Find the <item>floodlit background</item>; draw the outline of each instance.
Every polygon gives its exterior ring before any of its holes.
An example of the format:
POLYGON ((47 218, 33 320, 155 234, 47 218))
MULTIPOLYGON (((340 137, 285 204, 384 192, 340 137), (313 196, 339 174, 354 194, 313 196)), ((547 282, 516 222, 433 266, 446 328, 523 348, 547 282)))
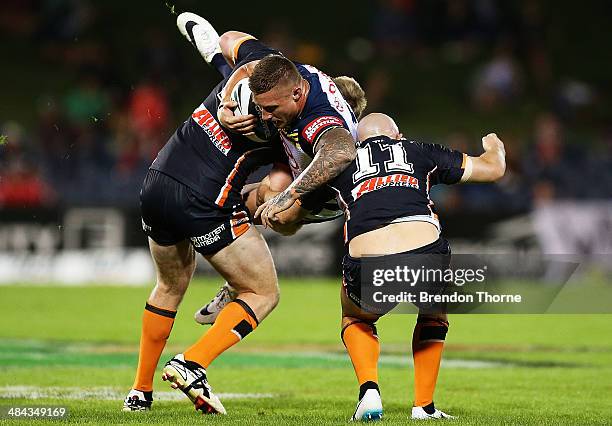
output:
MULTIPOLYGON (((0 7, 0 307, 0 362, 10 368, 0 383, 0 404, 29 402, 34 388, 43 403, 68 403, 80 422, 97 416, 109 422, 126 421, 116 411, 134 372, 142 306, 155 278, 141 227, 137 195, 148 166, 177 126, 189 116, 220 78, 176 30, 175 14, 190 10, 207 18, 221 32, 232 29, 250 32, 296 61, 313 64, 329 74, 356 77, 368 94, 368 112, 382 111, 394 117, 407 138, 443 144, 478 156, 481 136, 494 130, 506 143, 508 171, 497 185, 439 187, 433 193, 444 231, 455 253, 565 254, 581 264, 572 280, 609 289, 612 246, 612 30, 612 5, 605 2, 558 2, 543 0, 409 0, 285 2, 5 0, 0 7), (92 401, 93 413, 76 401, 92 401)), ((610 316, 465 316, 451 320, 446 356, 449 362, 441 375, 440 402, 469 422, 483 415, 487 424, 511 419, 537 423, 538 416, 571 422, 599 422, 612 412, 610 316)), ((306 227, 291 239, 265 233, 281 277, 283 297, 277 312, 251 337, 218 361, 221 392, 272 394, 276 399, 254 398, 227 403, 247 420, 254 410, 299 423, 317 411, 325 423, 348 419, 356 396, 353 372, 337 336, 339 267, 343 252, 340 221, 306 227), (250 372, 260 381, 243 380, 250 372), (250 356, 250 351, 263 351, 265 355, 250 356)), ((383 395, 390 403, 390 419, 405 417, 411 398, 408 352, 413 317, 398 316, 380 321, 384 360, 383 395)), ((181 350, 202 332, 190 319, 192 311, 214 294, 221 283, 202 261, 176 324, 168 355, 181 350)), ((164 398, 160 406, 192 418, 187 406, 164 398)), ((148 421, 169 421, 162 411, 148 421)))

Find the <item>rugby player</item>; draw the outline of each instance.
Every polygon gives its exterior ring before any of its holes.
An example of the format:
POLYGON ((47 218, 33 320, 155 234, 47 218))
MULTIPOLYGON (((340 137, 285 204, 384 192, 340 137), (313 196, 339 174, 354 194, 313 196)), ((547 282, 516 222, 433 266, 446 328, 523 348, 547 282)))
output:
MULTIPOLYGON (((377 366, 379 347, 375 324, 382 314, 379 307, 368 305, 361 297, 361 258, 367 256, 370 261, 402 261, 408 256, 418 265, 424 255, 433 255, 445 269, 450 261, 450 245, 440 234, 440 224, 429 194, 430 187, 438 183, 450 184, 465 182, 492 182, 502 177, 505 171, 505 153, 503 144, 495 134, 486 135, 482 141, 485 152, 480 157, 471 157, 436 144, 425 144, 404 139, 393 120, 384 114, 370 114, 360 121, 358 128, 358 156, 348 168, 329 184, 336 192, 345 210, 345 241, 348 252, 343 261, 343 287, 341 293, 342 314, 341 335, 354 367, 360 387, 358 401, 352 420, 374 420, 382 418, 383 409, 379 391, 377 366)), ((447 315, 441 310, 424 309, 419 313, 413 333, 414 383, 415 396, 411 417, 415 419, 435 419, 452 417, 435 408, 433 396, 448 325, 447 315)))
MULTIPOLYGON (((157 282, 145 305, 142 324, 138 366, 134 383, 124 402, 124 411, 148 410, 152 403, 152 383, 156 367, 173 325, 176 312, 194 272, 196 250, 235 288, 237 298, 223 309, 214 327, 210 328, 195 345, 173 358, 166 366, 164 377, 183 390, 200 410, 207 412, 225 412, 222 404, 212 392, 206 378, 206 368, 221 353, 251 332, 278 303, 279 293, 273 261, 265 242, 255 227, 241 196, 241 189, 250 172, 261 165, 274 161, 274 150, 269 146, 254 142, 239 134, 227 132, 219 125, 217 115, 220 99, 244 74, 250 61, 276 52, 259 46, 252 49, 242 49, 236 52, 236 65, 173 135, 152 163, 143 183, 140 196, 143 231, 149 236, 149 245, 157 274, 157 282), (251 253, 247 260, 243 255, 244 251, 251 253)), ((209 63, 222 58, 218 43, 219 37, 205 21, 198 22, 177 20, 179 27, 188 34, 206 27, 207 39, 200 39, 200 49, 209 63)))
POLYGON ((230 32, 221 38, 207 21, 195 15, 181 15, 177 21, 180 29, 195 43, 193 29, 205 34, 196 44, 206 61, 212 63, 222 55, 233 69, 168 141, 150 167, 141 191, 141 208, 144 232, 149 236, 150 249, 157 271, 157 283, 145 306, 138 367, 134 385, 124 402, 124 410, 150 409, 152 398, 152 376, 173 324, 177 309, 195 269, 195 251, 199 251, 235 290, 238 296, 221 310, 213 326, 192 346, 166 363, 162 377, 187 395, 198 409, 206 413, 225 413, 225 409, 208 384, 205 371, 214 359, 254 330, 277 304, 279 295, 276 274, 268 248, 253 223, 240 192, 246 178, 254 168, 271 159, 271 150, 243 136, 252 131, 257 118, 249 116, 236 117, 228 104, 232 86, 246 76, 250 76, 251 90, 257 95, 263 95, 264 120, 272 119, 284 140, 289 140, 286 125, 301 133, 290 140, 309 144, 306 150, 314 157, 310 168, 303 167, 307 161, 290 157, 289 163, 296 178, 288 189, 280 193, 269 206, 275 214, 287 210, 301 196, 315 189, 340 173, 355 157, 356 119, 330 78, 313 67, 295 64, 246 33, 230 32))
MULTIPOLYGON (((249 85, 255 102, 261 110, 263 120, 270 121, 278 129, 294 180, 287 188, 260 206, 262 223, 271 227, 271 218, 277 214, 288 209, 303 196, 328 182, 345 169, 355 156, 356 117, 331 78, 312 66, 294 63, 280 54, 263 57, 254 67, 249 77, 249 85)), ((235 63, 234 52, 243 43, 261 44, 251 35, 231 30, 221 37, 220 46, 230 66, 235 63)), ((247 125, 245 117, 235 117, 226 97, 219 112, 219 119, 223 126, 238 132, 252 131, 253 124, 247 125)))
MULTIPOLYGON (((329 185, 337 191, 339 199, 345 210, 345 241, 348 251, 343 260, 343 272, 341 337, 353 364, 360 387, 358 401, 352 420, 381 419, 383 410, 378 385, 377 363, 379 354, 379 344, 375 324, 382 314, 378 311, 374 312, 361 298, 361 259, 393 261, 397 256, 437 255, 446 262, 450 262, 450 245, 441 235, 440 223, 429 195, 430 187, 437 184, 452 184, 462 182, 494 182, 505 174, 505 154, 503 142, 493 132, 482 138, 484 153, 477 158, 436 144, 427 144, 404 139, 393 119, 383 114, 370 114, 361 120, 358 127, 358 158, 329 185)), ((435 408, 433 398, 444 343, 449 324, 444 312, 425 312, 420 310, 414 330, 412 344, 414 364, 414 401, 411 418, 416 419, 435 419, 452 417, 435 408)))
MULTIPOLYGON (((265 101, 267 105, 261 105, 264 119, 270 119, 278 127, 292 175, 287 176, 285 165, 279 163, 251 194, 247 199, 259 205, 291 190, 295 199, 301 194, 300 206, 293 207, 305 221, 318 221, 335 217, 332 210, 329 217, 305 217, 310 211, 318 211, 325 202, 331 198, 328 191, 305 195, 323 179, 333 177, 339 172, 322 163, 327 158, 335 157, 333 162, 338 162, 339 157, 346 161, 353 151, 356 121, 366 107, 365 94, 357 82, 350 77, 342 76, 332 79, 312 66, 296 64, 279 55, 272 55, 254 66, 250 82, 256 100, 265 101), (325 147, 311 166, 310 172, 318 175, 317 180, 298 182, 297 178, 311 163, 314 153, 325 147), (274 113, 266 112, 266 108, 270 110, 275 109, 274 113), (334 141, 340 135, 339 143, 334 141), (290 184, 296 187, 287 189, 290 184)), ((221 36, 220 45, 225 61, 208 60, 222 73, 236 65, 235 54, 243 43, 258 46, 264 46, 250 34, 230 30, 221 36)), ((235 297, 235 290, 226 282, 212 301, 194 313, 196 321, 201 324, 212 324, 221 308, 235 297)), ((217 34, 206 20, 192 13, 182 13, 178 20, 207 23, 181 31, 206 60, 208 54, 201 49, 211 37, 206 31, 217 34)), ((254 128, 253 116, 233 116, 233 110, 237 105, 226 96, 219 112, 219 120, 226 127, 240 133, 248 135, 254 128)), ((269 220, 266 225, 285 235, 294 234, 304 221, 288 223, 277 216, 274 220, 269 220)), ((252 208, 253 203, 247 202, 247 207, 252 208)))

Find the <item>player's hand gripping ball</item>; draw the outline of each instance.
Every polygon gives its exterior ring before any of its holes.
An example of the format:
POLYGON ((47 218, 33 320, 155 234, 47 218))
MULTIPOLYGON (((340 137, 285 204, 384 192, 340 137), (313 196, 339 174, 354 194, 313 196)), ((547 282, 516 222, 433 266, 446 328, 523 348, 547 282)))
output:
POLYGON ((257 119, 253 132, 244 136, 255 142, 268 142, 272 137, 271 125, 262 119, 261 114, 261 110, 257 106, 253 100, 252 93, 248 85, 248 78, 244 78, 235 85, 231 93, 230 99, 238 104, 234 111, 234 116, 243 115, 254 115, 257 119))

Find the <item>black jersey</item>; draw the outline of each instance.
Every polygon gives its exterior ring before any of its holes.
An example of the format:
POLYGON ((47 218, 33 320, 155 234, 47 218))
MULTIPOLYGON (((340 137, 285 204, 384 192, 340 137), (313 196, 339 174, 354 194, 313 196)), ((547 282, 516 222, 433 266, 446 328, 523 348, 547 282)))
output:
MULTIPOLYGON (((228 76, 214 88, 204 101, 176 131, 159 153, 150 168, 161 172, 177 180, 197 193, 198 197, 213 207, 230 208, 241 201, 240 192, 249 174, 262 165, 280 161, 287 161, 278 142, 262 143, 254 142, 244 136, 225 130, 218 121, 217 112, 221 101, 220 94, 231 76, 228 76)), ((278 52, 254 40, 248 40, 241 45, 238 51, 238 61, 235 70, 244 64, 278 52)))
POLYGON ((440 227, 433 203, 429 196, 430 187, 439 183, 450 184, 457 183, 463 174, 465 154, 437 144, 427 144, 403 139, 395 140, 383 136, 366 139, 358 144, 356 158, 347 169, 338 176, 330 185, 338 194, 339 202, 345 211, 345 240, 347 244, 354 237, 392 223, 408 221, 426 221, 440 227))

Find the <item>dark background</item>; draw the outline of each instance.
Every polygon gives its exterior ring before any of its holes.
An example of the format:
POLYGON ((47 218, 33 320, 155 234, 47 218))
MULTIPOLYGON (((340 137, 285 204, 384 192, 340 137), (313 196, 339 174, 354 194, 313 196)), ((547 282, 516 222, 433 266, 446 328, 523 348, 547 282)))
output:
POLYGON ((506 143, 509 171, 500 184, 439 188, 433 195, 445 221, 463 223, 467 216, 476 226, 481 220, 527 212, 541 202, 563 199, 608 199, 612 196, 611 45, 612 5, 608 2, 457 0, 389 0, 354 2, 214 2, 10 0, 3 2, 0 18, 1 51, 0 154, 0 215, 32 215, 31 209, 64 209, 74 206, 114 206, 137 212, 139 187, 148 165, 176 127, 200 103, 220 78, 182 37, 175 26, 176 13, 190 10, 207 18, 221 32, 232 29, 250 32, 299 61, 313 64, 331 75, 352 75, 363 85, 369 100, 368 112, 383 111, 395 117, 406 137, 442 143, 475 155, 481 153, 480 136, 495 130, 506 143))

